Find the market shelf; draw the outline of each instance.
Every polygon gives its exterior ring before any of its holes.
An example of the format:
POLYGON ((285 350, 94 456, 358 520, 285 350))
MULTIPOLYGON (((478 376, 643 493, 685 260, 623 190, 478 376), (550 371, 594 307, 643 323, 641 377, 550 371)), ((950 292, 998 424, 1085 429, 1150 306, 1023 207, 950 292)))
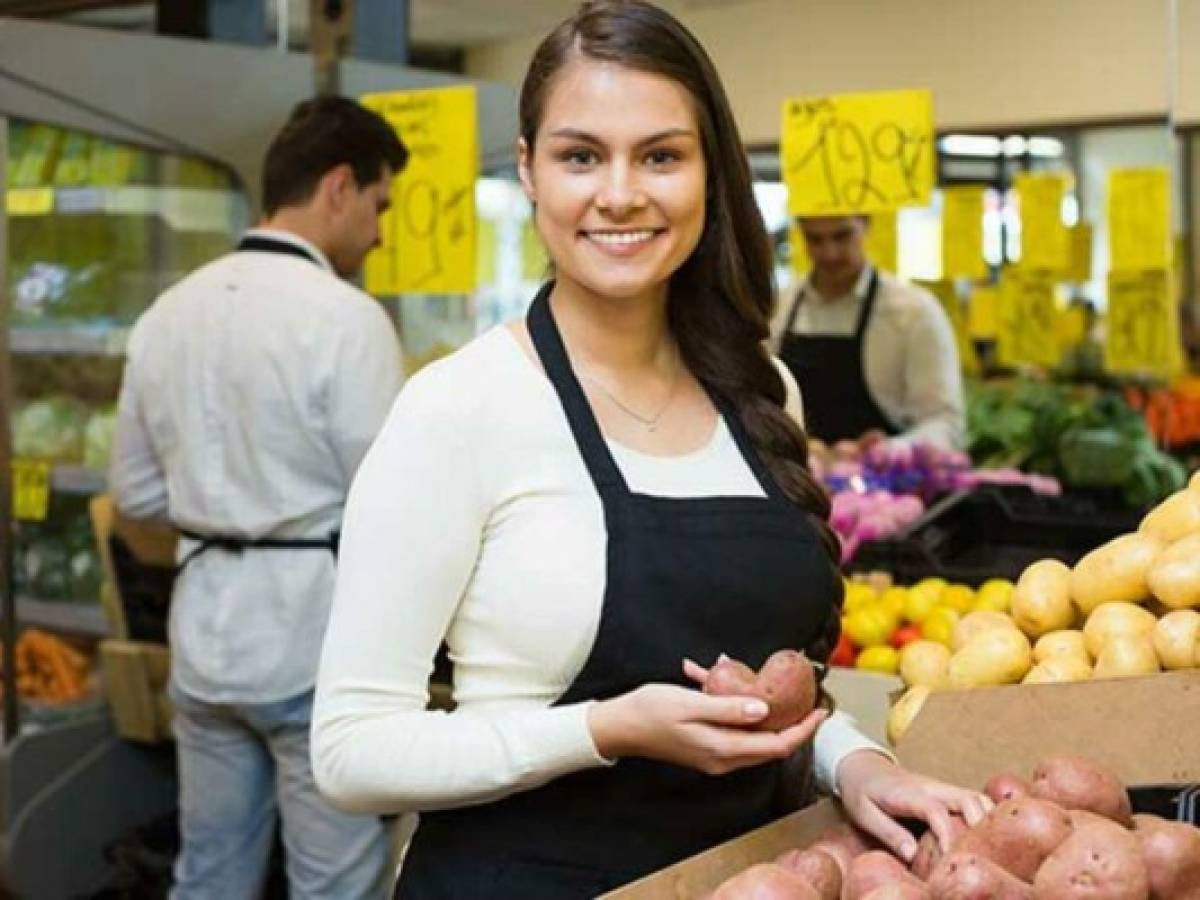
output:
POLYGON ((119 356, 124 354, 130 331, 130 326, 105 324, 59 324, 61 325, 12 326, 10 330, 10 351, 17 354, 33 354, 56 353, 119 356))
POLYGON ((107 489, 107 476, 103 471, 82 466, 72 465, 58 465, 53 468, 51 476, 51 484, 52 490, 62 493, 89 496, 102 493, 107 489))
POLYGON ((12 217, 71 214, 150 215, 160 216, 176 230, 228 232, 242 200, 239 194, 227 189, 132 186, 109 187, 43 188, 12 188, 7 190, 7 210, 12 217))
POLYGON ((97 602, 49 601, 25 597, 17 597, 17 619, 19 624, 92 637, 107 637, 110 630, 101 605, 97 602))

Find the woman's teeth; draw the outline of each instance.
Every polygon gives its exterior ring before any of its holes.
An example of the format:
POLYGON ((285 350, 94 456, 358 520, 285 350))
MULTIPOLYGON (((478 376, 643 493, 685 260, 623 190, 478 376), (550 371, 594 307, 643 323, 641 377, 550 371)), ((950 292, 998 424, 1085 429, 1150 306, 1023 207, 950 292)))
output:
POLYGON ((643 230, 628 232, 590 232, 588 237, 602 244, 619 245, 632 244, 649 240, 654 236, 654 230, 643 230))

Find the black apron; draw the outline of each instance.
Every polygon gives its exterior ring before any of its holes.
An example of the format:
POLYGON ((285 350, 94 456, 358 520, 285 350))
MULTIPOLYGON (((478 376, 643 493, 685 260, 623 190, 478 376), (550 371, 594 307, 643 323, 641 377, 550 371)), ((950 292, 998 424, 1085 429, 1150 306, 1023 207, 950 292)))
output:
MULTIPOLYGON (((322 538, 296 538, 290 539, 260 538, 256 539, 233 535, 203 534, 176 525, 176 529, 182 536, 197 542, 197 546, 190 551, 176 567, 177 574, 196 558, 211 549, 218 549, 239 553, 247 549, 275 551, 292 550, 315 550, 331 553, 336 559, 340 541, 340 531, 334 531, 322 538)), ((303 247, 288 241, 275 239, 265 235, 247 235, 242 238, 236 248, 236 252, 251 251, 296 256, 320 266, 319 260, 303 247)))
POLYGON ((864 372, 864 335, 872 314, 879 287, 879 275, 876 269, 872 274, 866 296, 863 301, 854 333, 848 336, 794 334, 792 330, 807 289, 799 291, 787 321, 779 355, 797 381, 803 400, 806 431, 811 436, 830 443, 842 440, 855 440, 867 431, 878 430, 894 436, 901 431, 878 406, 867 385, 864 372))
MULTIPOLYGON (((580 452, 602 501, 607 537, 606 585, 597 636, 584 666, 556 706, 611 698, 653 681, 694 687, 680 672, 684 656, 710 666, 722 651, 757 668, 777 649, 805 647, 824 627, 836 598, 838 577, 807 514, 786 499, 759 459, 734 411, 720 398, 714 398, 748 464, 766 493, 766 497, 665 498, 632 493, 615 463, 570 363, 550 310, 548 285, 537 296, 528 315, 529 334, 558 395, 580 452)), ((715 778, 680 766, 639 758, 624 758, 612 766, 571 773, 543 786, 485 805, 422 814, 394 895, 405 900, 465 900, 479 897, 549 900, 593 897, 764 824, 783 812, 783 764, 766 764, 715 778)), ((530 552, 553 553, 548 546, 530 552)))

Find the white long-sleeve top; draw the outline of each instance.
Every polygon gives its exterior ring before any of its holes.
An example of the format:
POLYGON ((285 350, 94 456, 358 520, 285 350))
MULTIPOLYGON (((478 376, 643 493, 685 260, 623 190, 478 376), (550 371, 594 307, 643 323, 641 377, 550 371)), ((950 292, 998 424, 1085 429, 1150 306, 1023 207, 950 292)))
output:
MULTIPOLYGON (((134 518, 163 518, 197 533, 255 538, 324 538, 339 527, 351 480, 402 384, 401 353, 394 328, 376 301, 336 276, 323 255, 310 244, 284 231, 251 232, 302 246, 317 262, 269 252, 238 252, 209 263, 164 293, 136 323, 129 342, 111 470, 111 487, 120 510, 134 518)), ((187 694, 212 702, 271 702, 312 688, 334 584, 333 554, 318 550, 248 550, 238 553, 211 548, 189 563, 176 582, 169 620, 173 679, 187 694)), ((197 545, 192 540, 180 541, 180 559, 197 545)))
MULTIPOLYGON (((951 324, 937 300, 927 292, 880 271, 878 292, 864 337, 864 370, 867 387, 882 411, 900 428, 900 441, 931 443, 951 450, 965 447, 965 403, 960 363, 951 324)), ((807 291, 791 330, 793 334, 850 336, 854 333, 870 281, 872 267, 864 267, 852 291, 839 298, 824 298, 805 280, 780 303, 773 323, 777 347, 799 291, 807 291)))
MULTIPOLYGON (((500 326, 416 375, 406 386, 355 480, 347 506, 336 592, 318 679, 312 738, 314 773, 322 792, 348 810, 393 813, 453 807, 495 800, 577 770, 604 765, 587 726, 587 703, 552 707, 581 670, 596 636, 605 586, 606 542, 602 507, 552 385, 506 327, 500 326), (433 656, 445 636, 454 666, 455 712, 426 711, 433 656)), ((724 421, 703 448, 679 457, 644 455, 609 441, 615 459, 632 491, 668 496, 763 495, 724 421)), ((872 744, 840 714, 821 727, 815 746, 818 779, 828 788, 844 755, 872 744)), ((791 409, 798 414, 799 400, 792 382, 791 409)))

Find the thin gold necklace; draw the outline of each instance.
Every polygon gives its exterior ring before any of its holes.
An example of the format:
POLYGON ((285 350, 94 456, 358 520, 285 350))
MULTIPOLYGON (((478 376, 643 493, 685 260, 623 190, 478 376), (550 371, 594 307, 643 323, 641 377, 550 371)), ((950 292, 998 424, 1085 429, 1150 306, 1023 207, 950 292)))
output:
POLYGON ((615 406, 642 425, 648 432, 656 432, 659 423, 671 405, 675 396, 678 385, 681 379, 681 366, 677 366, 672 380, 667 398, 658 412, 648 417, 637 412, 626 405, 601 381, 585 371, 579 370, 579 374, 601 390, 615 406))

